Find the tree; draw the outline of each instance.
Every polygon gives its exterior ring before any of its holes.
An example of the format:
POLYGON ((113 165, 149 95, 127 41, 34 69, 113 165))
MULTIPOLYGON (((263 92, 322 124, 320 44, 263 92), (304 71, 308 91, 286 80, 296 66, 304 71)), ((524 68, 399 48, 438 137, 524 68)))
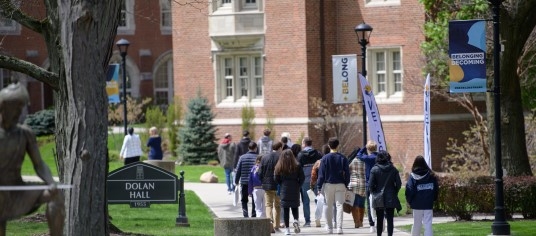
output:
MULTIPOLYGON (((521 105, 521 82, 518 62, 525 58, 531 58, 534 53, 534 46, 525 47, 536 25, 536 14, 532 14, 536 7, 536 1, 509 0, 504 2, 501 12, 501 39, 503 40, 504 50, 501 60, 501 110, 502 148, 503 152, 500 156, 504 159, 504 166, 507 170, 508 175, 527 175, 531 173, 526 147, 523 109, 521 105)), ((427 57, 428 64, 426 70, 431 73, 433 78, 444 78, 433 83, 440 89, 433 91, 435 95, 446 96, 440 92, 448 82, 447 49, 447 29, 449 20, 477 18, 491 18, 487 0, 476 0, 471 2, 451 0, 421 0, 427 14, 427 22, 424 27, 427 40, 422 46, 423 52, 427 57)), ((494 148, 486 148, 494 146, 493 100, 489 93, 486 103, 488 119, 487 128, 484 124, 484 119, 474 104, 472 94, 459 96, 457 101, 471 112, 475 118, 476 125, 481 127, 479 132, 487 132, 489 139, 489 144, 484 143, 484 138, 481 139, 483 151, 489 150, 489 158, 495 158, 494 148)), ((534 94, 534 91, 526 91, 525 94, 534 94)), ((533 65, 529 60, 525 60, 528 64, 533 65)), ((489 88, 493 88, 493 84, 489 83, 489 88)), ((490 164, 494 165, 494 161, 490 159, 490 164)), ((532 68, 526 66, 522 68, 532 68)), ((493 165, 490 169, 494 169, 493 165)))
POLYGON ((242 106, 241 113, 242 122, 241 126, 243 131, 246 130, 250 133, 249 137, 253 140, 255 139, 255 126, 256 126, 254 121, 255 117, 255 111, 253 107, 248 105, 242 106))
MULTIPOLYGON (((39 19, 24 12, 10 0, 0 0, 0 14, 4 17, 13 19, 26 28, 42 36, 47 48, 50 67, 45 69, 21 59, 6 55, 0 55, 0 67, 25 74, 49 85, 54 91, 56 126, 56 145, 58 160, 58 169, 60 181, 67 184, 72 184, 74 188, 65 190, 65 206, 67 215, 65 220, 64 235, 108 235, 106 211, 105 185, 107 172, 106 168, 107 124, 107 97, 105 91, 105 73, 111 54, 118 24, 121 1, 64 1, 44 0, 47 15, 39 19)), ((37 4, 33 1, 16 1, 22 4, 37 4)))
POLYGON ((214 117, 207 99, 201 96, 201 92, 197 91, 197 96, 193 98, 188 102, 187 106, 189 110, 185 117, 185 122, 184 127, 180 128, 179 135, 181 142, 178 151, 179 155, 182 156, 184 162, 192 164, 206 164, 209 160, 213 160, 217 159, 216 151, 217 147, 215 135, 216 129, 214 125, 211 124, 214 117))

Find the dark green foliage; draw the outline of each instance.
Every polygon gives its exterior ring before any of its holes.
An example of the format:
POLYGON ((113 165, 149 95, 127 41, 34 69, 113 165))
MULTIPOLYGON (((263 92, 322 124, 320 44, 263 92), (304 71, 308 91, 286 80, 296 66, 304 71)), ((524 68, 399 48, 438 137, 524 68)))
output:
POLYGON ((42 110, 33 114, 28 115, 24 123, 30 127, 32 129, 36 136, 41 136, 45 135, 54 134, 55 130, 55 117, 54 110, 48 109, 46 110, 42 110))
MULTIPOLYGON (((483 213, 490 214, 494 213, 495 201, 495 185, 494 178, 490 176, 482 176, 467 178, 460 178, 452 176, 448 176, 439 178, 440 193, 438 199, 435 204, 434 210, 445 213, 453 217, 457 220, 471 220, 475 213, 483 213)), ((536 203, 534 200, 536 197, 536 177, 530 176, 510 177, 508 176, 504 178, 504 189, 505 209, 507 218, 511 219, 514 214, 521 214, 526 219, 532 219, 536 218, 536 203)))
POLYGON ((177 148, 180 142, 177 135, 181 126, 180 124, 182 117, 182 106, 179 98, 175 98, 175 104, 171 104, 168 107, 166 117, 167 115, 167 124, 166 122, 168 140, 169 144, 169 149, 173 157, 177 157, 177 148))
POLYGON ((207 99, 201 96, 200 92, 198 92, 197 96, 189 101, 187 106, 189 111, 186 115, 184 126, 179 130, 179 135, 181 142, 177 153, 182 157, 184 162, 190 164, 206 164, 211 160, 217 159, 217 155, 216 151, 217 147, 215 135, 215 126, 211 124, 214 117, 207 99))

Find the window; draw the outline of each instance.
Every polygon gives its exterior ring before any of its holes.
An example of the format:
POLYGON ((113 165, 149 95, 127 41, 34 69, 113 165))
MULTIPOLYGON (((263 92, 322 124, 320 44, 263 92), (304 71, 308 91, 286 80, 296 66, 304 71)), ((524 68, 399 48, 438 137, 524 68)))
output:
POLYGON ((263 68, 261 55, 257 54, 255 55, 229 55, 221 56, 218 64, 219 78, 218 101, 222 104, 236 104, 240 105, 245 103, 256 102, 258 106, 263 98, 263 68))
POLYGON ((172 84, 173 78, 173 69, 172 58, 170 55, 169 58, 158 66, 153 79, 154 95, 155 104, 160 105, 167 105, 172 102, 173 96, 173 88, 172 84))
POLYGON ((369 6, 385 6, 400 5, 400 0, 365 0, 367 8, 369 6))
POLYGON ((7 87, 12 81, 12 74, 10 70, 0 68, 0 89, 7 87))
POLYGON ((120 18, 118 28, 118 34, 125 35, 133 35, 135 31, 134 10, 134 0, 124 0, 122 5, 121 7, 120 18))
POLYGON ((391 49, 374 49, 370 50, 370 56, 368 60, 370 69, 368 78, 378 102, 401 102, 403 91, 402 59, 400 49, 398 48, 393 48, 391 49))
POLYGON ((171 4, 170 0, 160 0, 161 18, 160 20, 161 24, 160 23, 162 33, 167 35, 171 34, 172 18, 171 9, 171 4))

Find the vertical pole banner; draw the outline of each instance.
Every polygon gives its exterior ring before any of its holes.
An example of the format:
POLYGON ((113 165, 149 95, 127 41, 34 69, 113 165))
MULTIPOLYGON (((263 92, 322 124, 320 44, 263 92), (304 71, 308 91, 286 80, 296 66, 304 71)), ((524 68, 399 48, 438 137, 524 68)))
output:
POLYGON ((487 92, 486 79, 486 67, 485 62, 486 42, 485 21, 481 20, 468 20, 464 21, 449 21, 449 55, 450 59, 449 63, 450 79, 450 93, 477 92, 487 92))
POLYGON ((424 89, 424 157, 429 167, 432 168, 431 149, 430 125, 430 74, 428 74, 426 78, 424 89))
POLYGON ((357 88, 357 63, 356 54, 351 54, 347 55, 332 55, 333 70, 333 104, 358 103, 357 88))
POLYGON ((368 82, 366 78, 359 74, 359 77, 361 85, 363 97, 363 102, 365 102, 368 121, 370 135, 370 139, 375 141, 377 143, 377 147, 378 151, 382 150, 387 151, 385 139, 381 121, 380 116, 373 92, 371 87, 368 82))
POLYGON ((108 102, 112 104, 118 103, 120 102, 119 95, 119 85, 118 81, 119 77, 119 64, 110 64, 108 67, 107 71, 106 84, 106 90, 108 97, 108 102))

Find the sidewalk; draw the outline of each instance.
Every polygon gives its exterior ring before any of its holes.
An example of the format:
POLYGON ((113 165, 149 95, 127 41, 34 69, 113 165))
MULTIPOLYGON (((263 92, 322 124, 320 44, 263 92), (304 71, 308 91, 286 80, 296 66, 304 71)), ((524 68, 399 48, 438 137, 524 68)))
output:
MULTIPOLYGON (((226 191, 227 188, 225 184, 221 183, 214 184, 202 183, 185 183, 185 189, 194 191, 201 200, 208 206, 215 216, 220 218, 237 217, 242 217, 242 213, 241 206, 234 207, 232 204, 232 199, 233 195, 228 195, 226 191)), ((368 221, 365 216, 364 227, 355 229, 351 214, 343 213, 343 231, 344 235, 376 235, 376 233, 369 233, 369 228, 368 221)), ((407 225, 411 225, 413 222, 411 215, 403 217, 395 217, 394 222, 395 227, 393 236, 408 236, 412 234, 405 232, 396 229, 396 226, 407 225)), ((323 227, 318 228, 314 227, 302 227, 300 235, 327 235, 323 227)), ((442 223, 454 220, 450 217, 434 217, 434 223, 442 223)), ((314 223, 314 212, 315 206, 314 201, 312 201, 311 208, 313 225, 314 223)), ((302 208, 300 206, 300 222, 302 226, 304 222, 302 208)), ((273 235, 283 235, 283 232, 277 232, 273 235)), ((248 207, 251 207, 251 203, 248 203, 248 207)), ((385 231, 382 235, 388 235, 385 231)), ((324 226, 324 222, 322 220, 322 226, 324 226)))

